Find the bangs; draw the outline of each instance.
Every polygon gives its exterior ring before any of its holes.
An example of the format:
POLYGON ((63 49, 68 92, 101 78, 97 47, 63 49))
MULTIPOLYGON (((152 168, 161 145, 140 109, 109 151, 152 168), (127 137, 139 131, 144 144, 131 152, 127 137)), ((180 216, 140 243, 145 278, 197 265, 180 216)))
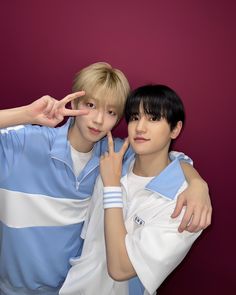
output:
POLYGON ((118 89, 113 85, 109 87, 105 84, 101 85, 96 85, 92 88, 88 89, 85 89, 85 93, 86 93, 84 97, 85 100, 89 100, 89 98, 92 98, 96 100, 99 104, 99 105, 103 105, 107 104, 112 106, 116 109, 119 119, 123 114, 124 106, 124 102, 123 95, 122 91, 118 89))
POLYGON ((127 103, 125 109, 125 117, 127 124, 132 116, 140 114, 140 106, 142 106, 144 113, 144 114, 153 116, 159 119, 163 118, 161 117, 166 117, 165 109, 163 99, 160 99, 162 98, 151 95, 132 95, 128 98, 127 103))

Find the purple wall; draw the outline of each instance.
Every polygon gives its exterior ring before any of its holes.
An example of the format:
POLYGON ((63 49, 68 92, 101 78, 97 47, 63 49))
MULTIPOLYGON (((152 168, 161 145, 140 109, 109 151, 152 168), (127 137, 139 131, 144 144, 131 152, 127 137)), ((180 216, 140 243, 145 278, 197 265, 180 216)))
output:
MULTIPOLYGON (((47 93, 59 99, 69 93, 74 75, 80 68, 97 61, 106 61, 123 70, 127 75, 133 87, 149 82, 164 83, 174 88, 183 97, 187 114, 187 123, 183 134, 176 144, 176 149, 183 150, 195 160, 195 165, 209 184, 214 208, 214 216, 212 225, 195 244, 187 258, 159 289, 159 294, 207 294, 215 291, 219 294, 236 294, 235 278, 236 260, 235 230, 236 226, 235 217, 236 200, 234 195, 233 184, 235 180, 233 147, 235 131, 232 126, 236 105, 235 99, 236 87, 235 75, 236 65, 236 12, 235 0, 201 0, 197 1, 181 0, 113 1, 103 0, 94 2, 73 0, 49 0, 33 1, 29 0, 13 1, 1 1, 0 12, 0 32, 1 39, 0 56, 1 78, 1 97, 0 108, 18 106, 29 102, 47 93)), ((114 134, 123 136, 126 134, 125 125, 121 124, 114 134)))

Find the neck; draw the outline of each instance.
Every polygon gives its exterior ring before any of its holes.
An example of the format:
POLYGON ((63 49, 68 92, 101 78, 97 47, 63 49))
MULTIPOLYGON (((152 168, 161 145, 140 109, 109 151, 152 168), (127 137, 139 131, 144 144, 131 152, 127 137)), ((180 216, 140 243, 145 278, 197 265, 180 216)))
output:
POLYGON ((157 156, 155 153, 155 156, 151 155, 136 155, 133 171, 136 175, 147 177, 151 177, 156 176, 161 173, 161 171, 165 169, 166 167, 170 162, 169 158, 168 153, 166 154, 157 156))
POLYGON ((83 153, 87 153, 87 152, 91 151, 94 145, 94 143, 92 142, 85 141, 81 136, 77 129, 72 126, 69 130, 68 137, 68 139, 73 148, 79 152, 83 153))

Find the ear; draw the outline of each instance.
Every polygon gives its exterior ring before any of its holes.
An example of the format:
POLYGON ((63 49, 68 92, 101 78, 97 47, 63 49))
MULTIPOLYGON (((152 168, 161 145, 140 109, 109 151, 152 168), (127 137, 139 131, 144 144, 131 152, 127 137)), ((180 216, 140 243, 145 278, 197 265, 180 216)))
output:
POLYGON ((171 132, 171 139, 176 139, 180 133, 183 125, 182 122, 183 121, 178 121, 175 127, 171 132))

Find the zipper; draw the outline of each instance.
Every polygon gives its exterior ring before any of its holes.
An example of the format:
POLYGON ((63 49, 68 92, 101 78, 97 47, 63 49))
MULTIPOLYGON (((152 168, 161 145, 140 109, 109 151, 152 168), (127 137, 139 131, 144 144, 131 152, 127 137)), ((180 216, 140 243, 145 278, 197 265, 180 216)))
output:
POLYGON ((56 156, 51 156, 52 159, 55 159, 65 164, 71 171, 74 176, 75 181, 75 185, 77 192, 79 189, 80 183, 93 171, 99 166, 99 164, 94 167, 85 174, 87 175, 83 175, 85 176, 79 181, 81 182, 77 181, 77 178, 71 166, 69 165, 68 164, 68 163, 60 159, 55 157, 56 156))
POLYGON ((79 187, 79 182, 77 182, 77 179, 75 174, 71 166, 69 165, 68 164, 68 163, 54 156, 51 156, 51 158, 59 161, 62 163, 63 163, 69 168, 73 175, 75 180, 75 185, 77 191, 79 187))

